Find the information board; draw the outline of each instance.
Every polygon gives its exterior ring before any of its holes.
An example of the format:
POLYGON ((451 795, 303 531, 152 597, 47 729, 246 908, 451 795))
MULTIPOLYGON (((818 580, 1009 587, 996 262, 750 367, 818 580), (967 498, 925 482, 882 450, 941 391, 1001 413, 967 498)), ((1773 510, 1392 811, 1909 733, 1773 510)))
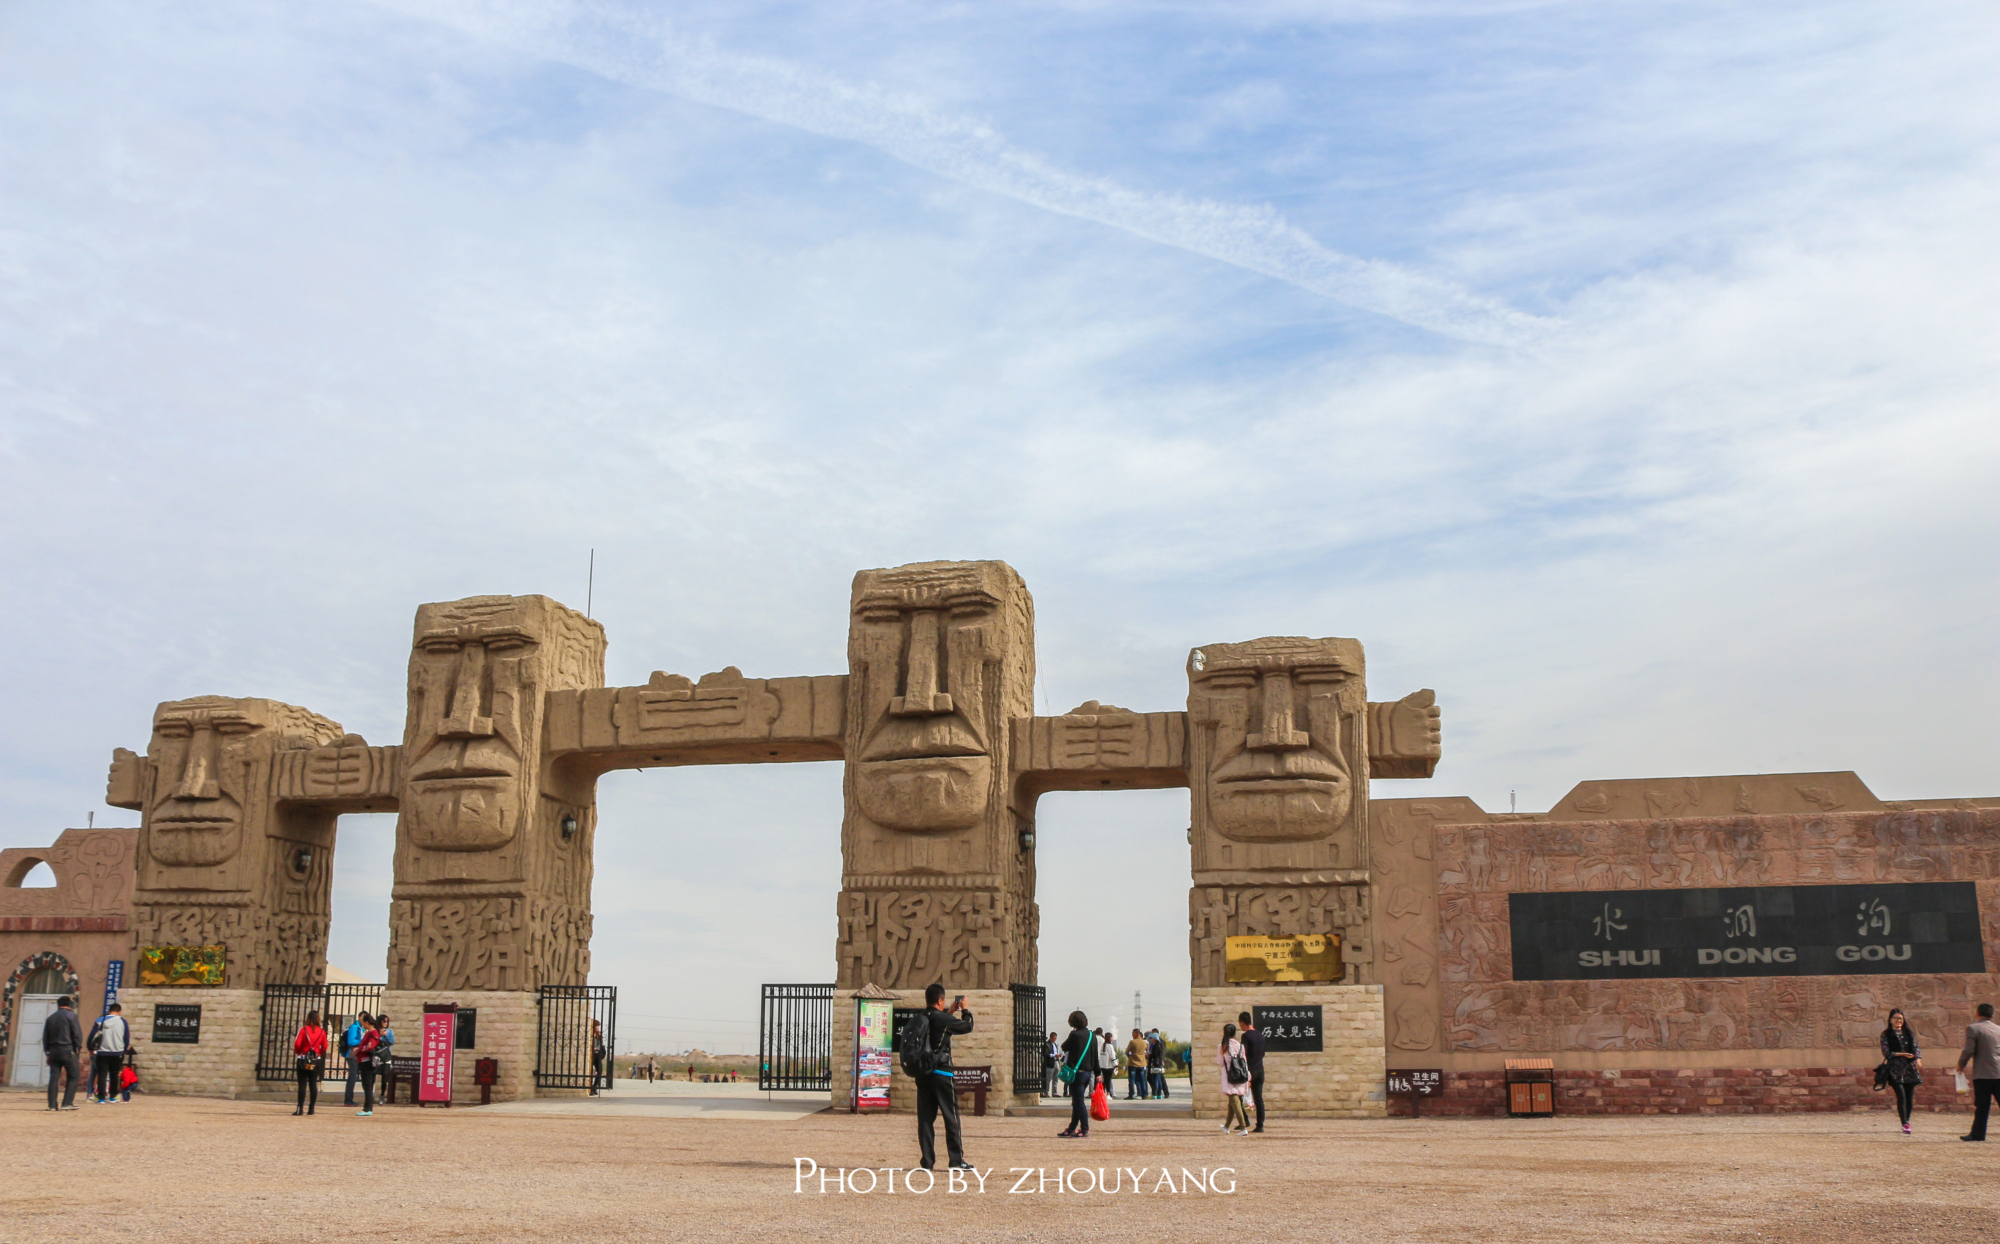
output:
POLYGON ((199 1044, 202 1005, 198 1004, 176 1004, 160 1003, 155 1006, 151 1039, 154 1044, 199 1044))
POLYGON ((124 968, 124 960, 112 960, 107 964, 104 1003, 104 1011, 108 1012, 111 1005, 119 1000, 118 994, 121 987, 124 968))
POLYGON ((1307 1052, 1323 1052, 1322 1006, 1317 1005, 1304 1006, 1253 1006, 1253 1024, 1265 1037, 1266 1053, 1307 1052))
POLYGON ((1391 1096, 1432 1097, 1442 1093, 1442 1069, 1391 1069, 1386 1072, 1386 1093, 1391 1096))
POLYGON ((1508 895, 1514 980, 1974 973, 1986 971, 1976 889, 1971 881, 1885 884, 1525 893, 1508 895))
POLYGON ((420 1064, 417 1085, 418 1102, 451 1102, 457 1009, 453 1004, 425 1004, 420 1039, 420 1064))
POLYGON ((890 1107, 894 1007, 889 1000, 857 998, 855 1019, 856 1053, 852 1107, 856 1112, 887 1111, 890 1107))

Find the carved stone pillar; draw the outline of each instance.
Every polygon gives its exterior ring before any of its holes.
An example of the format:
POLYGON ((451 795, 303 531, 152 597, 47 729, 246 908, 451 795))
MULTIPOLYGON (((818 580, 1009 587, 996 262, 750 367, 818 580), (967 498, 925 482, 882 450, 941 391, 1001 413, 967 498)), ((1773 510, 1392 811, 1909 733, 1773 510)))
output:
POLYGON ((1366 841, 1369 762, 1363 653, 1357 640, 1283 637, 1198 647, 1190 654, 1188 703, 1192 868, 1189 946, 1194 986, 1225 985, 1224 949, 1227 936, 1340 933, 1348 983, 1374 983, 1366 841))
POLYGON ((837 985, 849 991, 871 983, 890 990, 919 990, 935 980, 956 991, 998 989, 1035 979, 1038 926, 1032 852, 1021 847, 1021 826, 1009 805, 1012 719, 1031 716, 1034 679, 1032 599, 1018 575, 1003 562, 926 562, 857 574, 853 586, 850 622, 842 892, 838 901, 837 985))
POLYGON ((544 984, 584 984, 588 974, 595 781, 567 777, 543 754, 546 693, 603 686, 604 635, 599 624, 544 596, 487 596, 419 606, 409 670, 409 700, 401 762, 389 973, 391 990, 530 990, 544 984))
POLYGON ((141 812, 133 909, 134 947, 224 945, 226 988, 256 991, 266 984, 317 984, 323 980, 329 926, 334 811, 280 800, 284 776, 293 762, 342 736, 340 725, 305 709, 271 700, 210 696, 159 704, 145 756, 118 748, 111 767, 106 802, 141 812))

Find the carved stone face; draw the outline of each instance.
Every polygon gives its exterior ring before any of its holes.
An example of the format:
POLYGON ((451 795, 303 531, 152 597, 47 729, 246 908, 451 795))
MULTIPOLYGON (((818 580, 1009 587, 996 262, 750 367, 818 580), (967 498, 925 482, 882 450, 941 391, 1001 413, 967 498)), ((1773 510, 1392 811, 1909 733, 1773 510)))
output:
POLYGON ((1006 688, 1032 685, 1031 624, 1026 589, 1002 562, 921 564, 859 573, 854 582, 850 637, 849 753, 854 793, 862 814, 881 826, 912 832, 960 829, 981 822, 996 782, 996 753, 1004 726, 1006 688))
POLYGON ((234 857, 242 847, 245 813, 275 746, 269 732, 271 717, 264 701, 205 697, 162 704, 156 711, 148 754, 156 773, 147 814, 151 856, 156 863, 179 867, 218 865, 234 857))
POLYGON ((1353 802, 1354 779, 1344 723, 1363 701, 1361 652, 1353 640, 1276 638, 1195 648, 1189 660, 1191 721, 1196 725, 1196 754, 1190 757, 1196 799, 1202 803, 1207 826, 1225 838, 1243 842, 1312 840, 1329 836, 1344 824, 1353 802))
POLYGON ((484 598, 420 607, 410 667, 410 706, 404 753, 406 794, 401 807, 411 839, 431 851, 484 851, 504 846, 518 834, 531 806, 525 771, 539 724, 540 690, 538 651, 544 638, 535 633, 533 613, 512 598, 484 598))

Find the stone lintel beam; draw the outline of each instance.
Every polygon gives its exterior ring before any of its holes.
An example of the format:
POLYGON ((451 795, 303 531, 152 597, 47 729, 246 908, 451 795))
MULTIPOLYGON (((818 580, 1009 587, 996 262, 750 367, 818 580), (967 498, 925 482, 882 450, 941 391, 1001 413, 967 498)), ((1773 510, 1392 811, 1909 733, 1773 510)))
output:
POLYGON ((1432 690, 1424 689, 1393 702, 1368 704, 1370 779, 1428 778, 1433 776, 1441 754, 1441 716, 1432 690))
POLYGON ((775 763, 842 759, 847 676, 748 679, 733 667, 694 680, 657 671, 645 686, 554 691, 547 694, 545 756, 571 774, 592 776, 616 769, 706 764, 775 763))
POLYGON ((359 735, 348 735, 334 743, 311 749, 278 753, 273 762, 273 794, 277 803, 304 806, 341 813, 398 811, 402 749, 399 745, 370 746, 359 735))
POLYGON ((1064 715, 1017 718, 1010 722, 1015 765, 1014 786, 1017 810, 1028 811, 1039 794, 1060 790, 1106 790, 1174 788, 1188 786, 1186 712, 1137 713, 1091 701, 1064 715))

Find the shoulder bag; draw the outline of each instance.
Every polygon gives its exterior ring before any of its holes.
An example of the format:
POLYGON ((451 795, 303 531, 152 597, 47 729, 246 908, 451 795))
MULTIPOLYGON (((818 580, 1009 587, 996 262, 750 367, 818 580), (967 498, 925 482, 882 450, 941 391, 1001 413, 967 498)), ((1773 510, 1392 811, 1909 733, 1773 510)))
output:
POLYGON ((1058 1080, 1062 1083, 1067 1084, 1073 1083, 1078 1070, 1088 1056, 1094 1041, 1094 1033, 1087 1033, 1085 1045, 1080 1052, 1075 1062, 1067 1065, 1059 1064, 1056 1072, 1058 1080))

